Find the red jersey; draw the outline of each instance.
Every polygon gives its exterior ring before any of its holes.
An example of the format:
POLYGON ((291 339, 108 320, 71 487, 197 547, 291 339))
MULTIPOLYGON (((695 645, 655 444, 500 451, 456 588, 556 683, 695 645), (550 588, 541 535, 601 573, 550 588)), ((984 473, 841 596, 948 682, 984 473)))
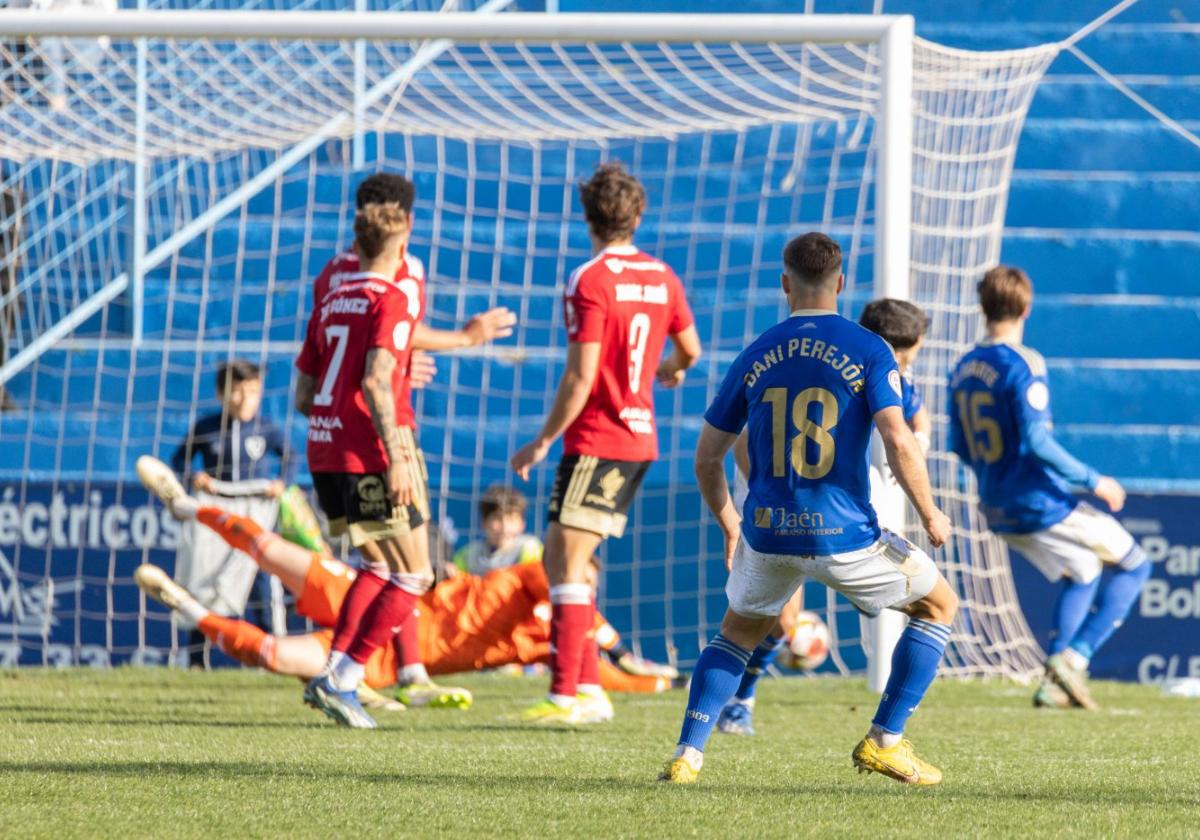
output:
MULTIPOLYGON (((315 315, 327 295, 338 287, 347 278, 358 277, 360 264, 357 253, 352 249, 339 254, 331 259, 314 282, 313 304, 314 312, 309 321, 308 330, 313 331, 315 315)), ((408 282, 415 284, 417 301, 417 321, 422 320, 425 309, 425 269, 420 259, 406 252, 404 263, 393 278, 398 283, 408 282)), ((395 389, 397 425, 416 429, 415 414, 412 407, 411 380, 406 376, 400 388, 395 389)), ((315 356, 317 345, 306 333, 306 339, 296 363, 297 368, 306 373, 318 368, 318 360, 315 356)), ((405 288, 411 291, 413 286, 406 283, 405 288)))
POLYGON ((606 248, 572 274, 563 300, 569 342, 601 343, 600 366, 588 402, 564 435, 564 455, 584 454, 612 460, 649 461, 657 458, 657 437, 654 419, 653 380, 667 337, 683 331, 694 322, 680 281, 669 266, 632 246, 606 248))
POLYGON ((409 363, 412 331, 420 317, 420 290, 414 279, 397 280, 366 272, 347 275, 315 307, 303 347, 296 363, 299 370, 315 379, 317 388, 309 421, 307 454, 311 472, 374 473, 386 470, 388 460, 367 406, 361 383, 370 349, 386 348, 396 355, 397 364, 392 375, 392 388, 397 397, 396 417, 399 424, 412 426, 413 412, 408 394, 409 363))

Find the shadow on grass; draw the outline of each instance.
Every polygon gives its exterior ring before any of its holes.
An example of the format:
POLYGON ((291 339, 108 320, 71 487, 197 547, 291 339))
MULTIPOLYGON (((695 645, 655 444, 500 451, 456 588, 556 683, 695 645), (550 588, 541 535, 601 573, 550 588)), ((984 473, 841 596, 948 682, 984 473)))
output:
MULTIPOLYGON (((641 778, 616 776, 569 778, 555 773, 480 777, 477 772, 417 771, 400 768, 390 772, 345 770, 324 766, 282 766, 278 764, 207 761, 195 762, 103 762, 42 761, 34 762, 0 761, 0 776, 43 775, 113 778, 144 778, 149 774, 187 779, 293 779, 311 781, 319 778, 323 783, 398 784, 414 786, 460 786, 494 795, 527 794, 532 789, 553 789, 556 793, 595 794, 607 797, 620 792, 643 794, 651 788, 671 797, 675 788, 654 782, 653 767, 641 778)), ((725 799, 732 795, 783 800, 793 804, 797 795, 860 799, 877 805, 880 793, 890 790, 899 795, 934 796, 940 804, 993 802, 1002 803, 1071 803, 1139 806, 1152 805, 1197 805, 1197 796, 1174 792, 1147 796, 1147 791, 1104 788, 1065 791, 1056 787, 1041 792, 955 789, 952 782, 938 789, 919 791, 897 785, 862 783, 857 778, 811 785, 765 785, 753 782, 728 784, 708 783, 687 790, 688 796, 725 799)))

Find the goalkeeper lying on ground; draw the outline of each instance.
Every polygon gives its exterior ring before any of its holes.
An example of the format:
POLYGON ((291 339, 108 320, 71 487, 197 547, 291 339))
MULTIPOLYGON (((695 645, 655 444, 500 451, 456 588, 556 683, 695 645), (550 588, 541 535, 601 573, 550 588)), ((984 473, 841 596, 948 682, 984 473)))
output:
MULTIPOLYGON (((549 589, 542 564, 532 563, 494 570, 483 577, 463 574, 442 583, 420 598, 417 622, 405 622, 417 631, 379 649, 367 663, 365 681, 372 690, 401 683, 400 699, 408 705, 430 704, 465 708, 471 700, 465 690, 430 685, 428 676, 494 668, 513 663, 531 664, 549 661, 549 589)), ((201 506, 186 494, 170 469, 148 455, 139 459, 138 473, 146 487, 163 501, 178 518, 196 520, 251 557, 265 571, 276 576, 297 599, 297 612, 322 627, 331 628, 356 572, 326 552, 311 552, 259 527, 256 523, 213 506, 201 506)), ((307 680, 319 672, 328 658, 332 630, 284 637, 271 635, 248 623, 210 613, 159 568, 144 564, 135 573, 135 581, 149 596, 188 617, 222 651, 241 662, 307 680)), ((660 692, 672 687, 675 670, 629 657, 620 646, 619 635, 598 615, 597 633, 611 656, 635 670, 657 673, 629 673, 602 659, 601 674, 605 689, 629 692, 660 692)), ((383 698, 371 698, 378 706, 383 698)))

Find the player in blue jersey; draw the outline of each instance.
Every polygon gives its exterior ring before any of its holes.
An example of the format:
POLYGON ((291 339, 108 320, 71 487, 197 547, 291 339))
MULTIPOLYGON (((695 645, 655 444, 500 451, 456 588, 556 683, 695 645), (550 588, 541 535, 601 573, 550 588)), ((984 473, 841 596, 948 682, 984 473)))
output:
MULTIPOLYGON (((867 303, 859 318, 860 325, 883 338, 894 351, 902 385, 901 406, 904 419, 914 434, 924 455, 930 448, 931 418, 912 376, 912 369, 928 328, 928 318, 920 308, 908 301, 885 298, 867 303)), ((788 634, 795 625, 802 606, 803 592, 799 590, 784 606, 777 624, 754 650, 735 695, 722 710, 717 723, 717 731, 725 734, 754 735, 753 716, 758 681, 773 663, 786 642, 788 634)), ((743 429, 734 446, 735 469, 732 494, 735 508, 741 510, 748 493, 749 458, 747 434, 743 429)))
POLYGON ((894 652, 890 679, 868 733, 851 753, 854 766, 912 784, 937 784, 942 772, 917 757, 903 734, 906 723, 933 680, 957 609, 957 597, 926 554, 902 538, 880 530, 869 499, 868 458, 873 422, 879 429, 891 468, 919 514, 932 545, 940 547, 950 534, 949 520, 935 507, 921 451, 901 412, 901 378, 892 351, 884 340, 835 313, 843 283, 841 248, 824 234, 810 233, 788 242, 781 281, 792 315, 764 333, 736 358, 706 415, 695 455, 698 486, 724 533, 729 605, 719 633, 702 652, 696 666, 677 750, 659 778, 686 784, 698 780, 705 744, 723 707, 735 693, 752 653, 772 629, 782 608, 809 575, 842 593, 862 612, 872 616, 887 608, 904 610, 912 619, 894 652), (748 428, 749 492, 741 513, 732 504, 724 474, 724 458, 744 426, 748 428))
POLYGON ((978 479, 981 508, 990 529, 1053 582, 1067 579, 1055 608, 1055 629, 1045 676, 1034 698, 1035 705, 1064 705, 1067 700, 1088 709, 1097 707, 1086 686, 1087 669, 1092 656, 1122 622, 1152 570, 1137 542, 1114 517, 1079 500, 1069 488, 1089 490, 1116 513, 1124 506, 1125 492, 1119 483, 1075 459, 1054 440, 1045 362, 1039 354, 1021 344, 1024 324, 1031 310, 1033 291, 1029 277, 1018 268, 999 266, 986 273, 978 288, 988 336, 958 362, 950 374, 950 446, 978 479), (1107 564, 1114 572, 1102 586, 1100 573, 1107 564))

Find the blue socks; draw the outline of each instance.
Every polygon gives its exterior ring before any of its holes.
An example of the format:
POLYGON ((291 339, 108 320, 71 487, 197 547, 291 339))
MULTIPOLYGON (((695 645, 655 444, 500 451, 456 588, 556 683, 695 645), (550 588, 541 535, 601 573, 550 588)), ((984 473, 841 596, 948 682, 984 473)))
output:
POLYGON ((716 722, 723 708, 737 690, 743 674, 751 657, 751 652, 740 647, 719 634, 702 651, 692 675, 688 703, 679 741, 679 745, 692 747, 702 752, 716 722))
POLYGON ((1086 620, 1070 642, 1070 647, 1089 659, 1124 621, 1152 571, 1152 565, 1144 558, 1131 569, 1119 567, 1109 579, 1100 594, 1095 610, 1086 620))
POLYGON ((752 653, 735 696, 738 701, 751 701, 755 695, 757 683, 762 674, 774 661, 784 642, 784 638, 768 635, 752 653))
POLYGON ((872 723, 886 732, 897 735, 902 733, 909 718, 916 709, 932 682, 948 641, 951 629, 948 625, 912 618, 894 650, 890 675, 882 698, 872 723))
POLYGON ((1086 584, 1078 583, 1068 579, 1065 587, 1060 593, 1054 609, 1054 634, 1050 641, 1049 651, 1050 655, 1061 653, 1075 637, 1088 615, 1100 585, 1100 576, 1086 584))

